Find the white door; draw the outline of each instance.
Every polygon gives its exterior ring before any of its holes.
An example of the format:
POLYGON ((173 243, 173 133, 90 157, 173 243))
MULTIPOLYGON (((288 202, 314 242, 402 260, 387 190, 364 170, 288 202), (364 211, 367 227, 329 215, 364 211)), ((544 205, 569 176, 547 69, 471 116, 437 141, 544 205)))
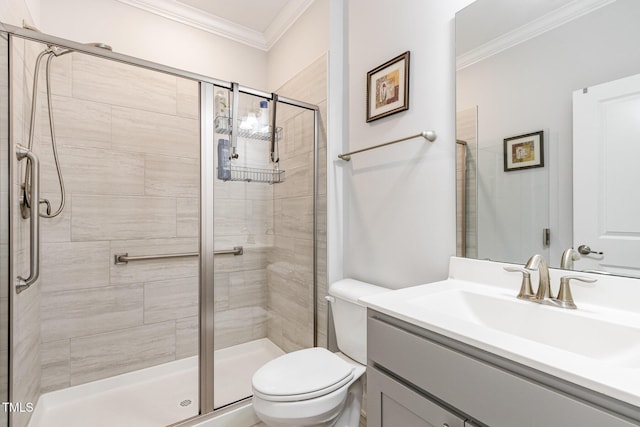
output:
POLYGON ((573 143, 574 249, 584 245, 596 253, 584 255, 574 264, 577 270, 596 270, 625 275, 640 276, 640 74, 573 92, 573 143))

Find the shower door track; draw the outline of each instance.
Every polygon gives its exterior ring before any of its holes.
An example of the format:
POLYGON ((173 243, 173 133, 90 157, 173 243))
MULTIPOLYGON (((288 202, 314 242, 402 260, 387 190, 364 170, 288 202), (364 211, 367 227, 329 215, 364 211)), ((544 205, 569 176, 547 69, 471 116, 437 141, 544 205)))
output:
MULTIPOLYGON (((97 47, 19 27, 0 22, 0 31, 26 39, 33 41, 70 49, 74 51, 131 65, 199 82, 208 83, 231 90, 232 88, 232 83, 207 76, 149 61, 97 47)), ((314 111, 318 111, 318 106, 294 99, 278 96, 277 101, 290 105, 299 107, 314 111)), ((238 87, 240 92, 269 100, 273 100, 274 98, 272 93, 239 85, 238 87)))

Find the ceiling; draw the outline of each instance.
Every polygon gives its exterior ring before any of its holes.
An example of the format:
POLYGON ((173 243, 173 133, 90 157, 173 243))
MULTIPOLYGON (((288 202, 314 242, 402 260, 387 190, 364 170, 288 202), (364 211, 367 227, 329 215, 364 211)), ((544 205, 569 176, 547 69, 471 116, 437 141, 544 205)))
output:
POLYGON ((198 9, 204 13, 214 15, 240 25, 263 33, 274 20, 290 0, 235 0, 231 1, 227 0, 178 0, 178 2, 192 7, 198 9))
POLYGON ((315 0, 159 0, 117 0, 117 1, 178 22, 263 50, 267 52, 315 0))

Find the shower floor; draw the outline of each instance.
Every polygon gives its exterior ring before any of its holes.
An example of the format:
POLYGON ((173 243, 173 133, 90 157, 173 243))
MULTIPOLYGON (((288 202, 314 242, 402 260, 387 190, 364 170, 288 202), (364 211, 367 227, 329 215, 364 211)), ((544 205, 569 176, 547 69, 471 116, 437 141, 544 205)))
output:
MULTIPOLYGON (((165 364, 65 389, 43 394, 40 398, 31 419, 29 427, 110 427, 117 426, 162 427, 198 414, 198 358, 194 356, 165 364)), ((214 386, 214 404, 216 408, 238 401, 251 395, 251 379, 255 371, 265 363, 283 354, 282 350, 266 338, 215 351, 214 359, 214 371, 216 378, 214 386)))

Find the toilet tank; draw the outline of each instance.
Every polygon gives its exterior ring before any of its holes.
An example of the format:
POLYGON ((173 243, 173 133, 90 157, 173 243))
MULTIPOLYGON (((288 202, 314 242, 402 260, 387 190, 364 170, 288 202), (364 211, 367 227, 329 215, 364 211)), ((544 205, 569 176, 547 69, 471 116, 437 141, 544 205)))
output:
POLYGON ((378 293, 390 291, 389 289, 352 279, 343 279, 332 284, 329 289, 329 299, 334 322, 338 348, 344 354, 362 364, 366 366, 367 360, 366 350, 367 346, 366 331, 367 319, 365 306, 356 301, 361 298, 378 293))

